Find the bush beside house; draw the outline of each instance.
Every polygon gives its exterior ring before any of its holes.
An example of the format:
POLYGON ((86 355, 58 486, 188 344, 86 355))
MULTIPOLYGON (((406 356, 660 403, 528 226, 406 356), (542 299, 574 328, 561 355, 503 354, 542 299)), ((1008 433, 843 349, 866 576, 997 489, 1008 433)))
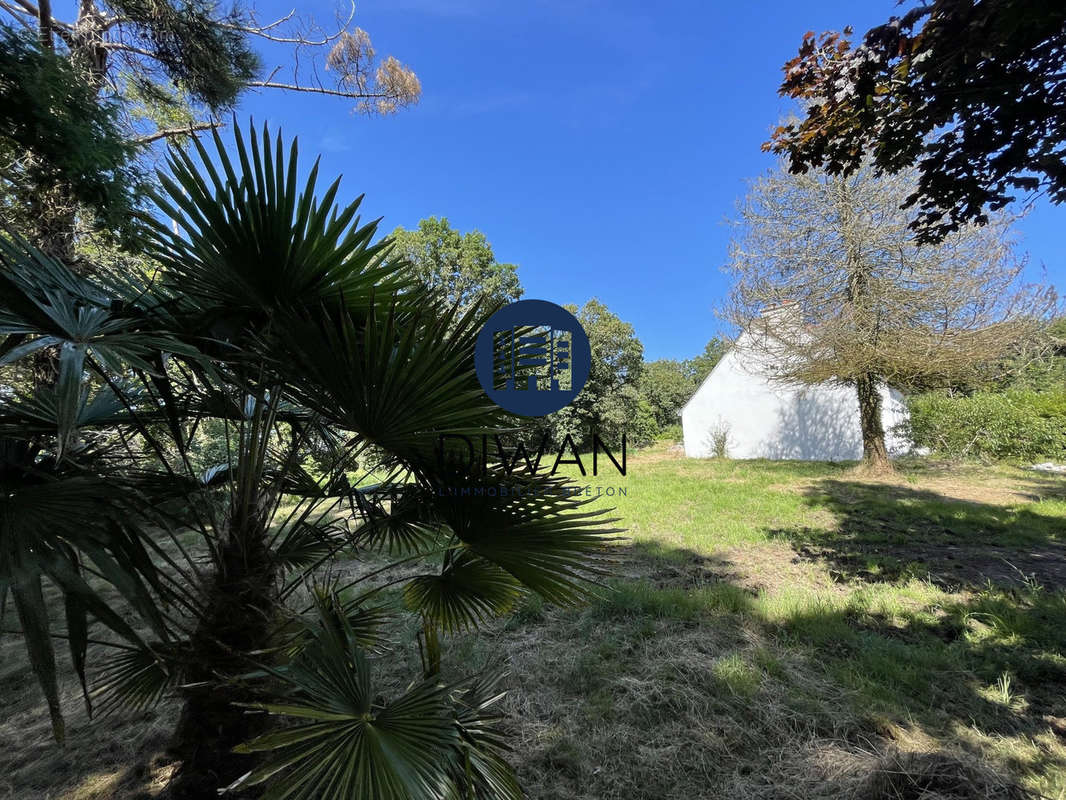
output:
POLYGON ((927 393, 910 397, 910 437, 916 446, 929 448, 935 454, 952 458, 1023 459, 1050 458, 1054 460, 1066 460, 1066 389, 1052 391, 1010 390, 1002 393, 978 392, 965 396, 942 393, 927 393))

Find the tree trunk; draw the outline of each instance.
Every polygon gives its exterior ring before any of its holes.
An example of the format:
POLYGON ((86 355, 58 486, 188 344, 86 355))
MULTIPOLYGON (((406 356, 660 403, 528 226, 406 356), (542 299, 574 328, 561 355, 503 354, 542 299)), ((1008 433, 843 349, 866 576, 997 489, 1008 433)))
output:
POLYGON ((49 187, 39 187, 35 192, 30 202, 29 213, 30 236, 35 246, 45 254, 64 263, 77 273, 82 274, 84 265, 78 263, 76 256, 76 232, 77 220, 76 203, 65 186, 58 185, 49 187))
POLYGON ((882 422, 882 405, 877 376, 870 374, 865 374, 856 379, 856 386, 860 415, 860 422, 863 444, 863 462, 866 467, 877 472, 887 472, 893 470, 888 456, 882 422))
POLYGON ((233 677, 252 670, 246 654, 267 648, 274 617, 274 577, 268 552, 266 531, 253 521, 241 536, 231 534, 222 552, 221 567, 210 592, 205 613, 192 638, 191 666, 186 677, 187 684, 204 683, 186 690, 184 706, 169 750, 181 763, 166 795, 177 800, 216 797, 218 792, 253 767, 253 756, 232 753, 233 748, 263 732, 267 724, 266 715, 253 713, 234 704, 256 701, 254 692, 233 677))

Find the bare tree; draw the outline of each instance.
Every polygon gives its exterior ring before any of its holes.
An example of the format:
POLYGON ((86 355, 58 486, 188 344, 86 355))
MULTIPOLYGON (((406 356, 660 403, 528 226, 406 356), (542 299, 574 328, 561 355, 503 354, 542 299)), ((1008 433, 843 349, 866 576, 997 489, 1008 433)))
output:
POLYGON ((791 175, 783 163, 753 184, 740 207, 726 271, 734 282, 724 315, 739 328, 753 332, 752 344, 762 349, 777 381, 802 383, 837 382, 855 387, 859 406, 865 464, 876 470, 890 469, 881 417, 880 385, 947 385, 1001 367, 1006 356, 1037 335, 1056 301, 1051 289, 1022 283, 1023 260, 1015 254, 1008 216, 995 216, 986 227, 965 226, 936 245, 918 245, 901 204, 914 189, 912 174, 877 176, 867 167, 843 178, 816 171, 791 175), (762 314, 767 307, 783 307, 786 313, 762 314))

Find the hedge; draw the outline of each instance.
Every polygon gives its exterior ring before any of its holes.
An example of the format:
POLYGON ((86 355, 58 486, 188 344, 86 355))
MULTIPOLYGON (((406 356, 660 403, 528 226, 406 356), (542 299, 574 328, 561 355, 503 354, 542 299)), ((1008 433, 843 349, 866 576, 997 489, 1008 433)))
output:
POLYGON ((938 455, 954 458, 1008 459, 1032 459, 1037 458, 1066 459, 1066 389, 1061 391, 1045 392, 1014 390, 1003 393, 981 392, 966 396, 951 396, 941 393, 928 393, 909 398, 910 421, 908 426, 911 439, 917 447, 926 447, 938 455))

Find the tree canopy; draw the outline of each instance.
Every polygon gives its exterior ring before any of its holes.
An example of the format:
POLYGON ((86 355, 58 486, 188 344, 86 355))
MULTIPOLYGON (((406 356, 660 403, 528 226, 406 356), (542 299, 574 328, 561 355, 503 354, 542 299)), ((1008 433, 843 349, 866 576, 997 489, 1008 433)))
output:
POLYGON ((701 354, 683 361, 680 366, 685 375, 692 383, 695 390, 711 372, 731 346, 729 341, 722 337, 716 335, 709 340, 701 354))
POLYGON ((753 183, 736 222, 728 267, 733 283, 726 313, 732 324, 755 334, 752 344, 765 350, 777 379, 810 383, 833 381, 855 386, 858 393, 866 460, 880 469, 888 465, 876 388, 886 382, 898 386, 945 385, 1004 366, 1004 359, 1041 329, 1056 299, 1052 290, 1023 283, 1023 260, 1015 256, 1009 218, 999 215, 984 226, 966 225, 936 245, 920 244, 909 229, 907 213, 899 207, 915 183, 911 174, 881 175, 870 165, 842 176, 815 170, 795 175, 783 165, 753 183))
POLYGON ((432 288, 442 293, 448 302, 466 310, 475 302, 481 301, 490 305, 501 305, 520 299, 523 293, 515 265, 497 261, 490 243, 484 234, 476 230, 462 233, 452 228, 447 218, 430 217, 420 221, 416 230, 408 230, 398 226, 390 236, 398 255, 412 264, 416 273, 432 288))
POLYGON ((586 385, 570 405, 534 424, 538 431, 547 432, 556 443, 561 443, 568 434, 577 447, 589 444, 594 432, 612 446, 618 446, 624 432, 631 447, 646 444, 655 434, 655 424, 651 405, 640 395, 639 386, 643 368, 643 346, 630 323, 623 321, 595 297, 579 309, 575 304, 566 306, 581 324, 589 338, 592 356, 592 365, 586 385))
POLYGON ((700 355, 681 361, 674 359, 661 359, 644 364, 639 383, 641 395, 650 406, 660 431, 680 423, 680 411, 728 350, 729 343, 718 335, 711 338, 700 355))
POLYGON ((96 91, 84 81, 71 61, 42 46, 34 35, 0 24, 0 197, 6 226, 26 229, 41 213, 42 205, 52 200, 57 192, 67 193, 69 203, 82 205, 99 216, 104 228, 126 230, 144 177, 135 160, 135 149, 121 123, 119 104, 112 99, 97 97, 96 91))
POLYGON ((1042 0, 939 0, 909 4, 907 12, 869 30, 857 45, 848 40, 851 32, 806 33, 797 56, 785 64, 781 93, 804 102, 803 119, 782 124, 763 147, 788 156, 793 171, 822 168, 834 175, 858 170, 869 161, 880 171, 897 172, 916 165, 918 180, 901 202, 918 210, 913 225, 923 241, 939 239, 968 222, 982 223, 1022 193, 1030 197, 1041 189, 1057 204, 1066 196, 1066 5, 1042 0))

